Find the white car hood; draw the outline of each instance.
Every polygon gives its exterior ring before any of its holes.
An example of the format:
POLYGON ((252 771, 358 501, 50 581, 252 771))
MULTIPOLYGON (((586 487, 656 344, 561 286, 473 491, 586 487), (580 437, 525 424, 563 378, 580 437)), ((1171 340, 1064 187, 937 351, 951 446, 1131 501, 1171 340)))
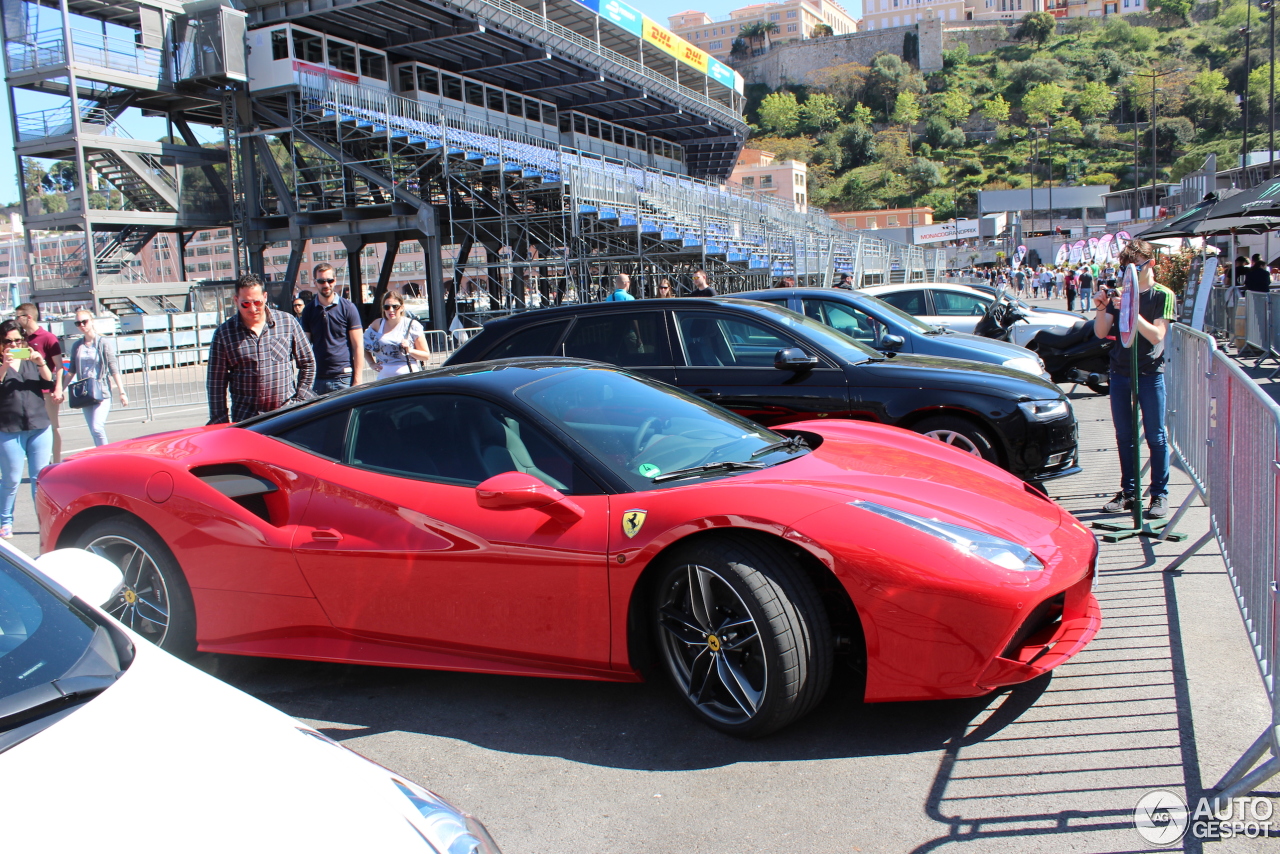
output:
POLYGON ((307 732, 291 718, 134 637, 136 659, 114 685, 60 721, 0 755, 0 837, 5 851, 79 851, 135 849, 192 852, 432 852, 420 830, 426 821, 394 781, 420 792, 413 784, 347 750, 307 732))

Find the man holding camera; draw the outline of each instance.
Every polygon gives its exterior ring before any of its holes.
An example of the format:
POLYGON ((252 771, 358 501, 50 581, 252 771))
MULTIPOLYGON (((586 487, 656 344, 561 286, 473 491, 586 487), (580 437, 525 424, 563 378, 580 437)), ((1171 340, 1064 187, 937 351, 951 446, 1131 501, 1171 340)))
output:
MULTIPOLYGON (((1154 281, 1155 247, 1145 240, 1135 239, 1130 241, 1120 255, 1121 272, 1131 263, 1138 269, 1138 310, 1132 321, 1136 332, 1131 345, 1138 348, 1138 397, 1151 464, 1150 503, 1146 513, 1147 518, 1158 519, 1166 516, 1168 505, 1169 455, 1165 425, 1164 345, 1170 322, 1175 318, 1175 300, 1173 292, 1154 281)), ((1118 343, 1110 351, 1110 402, 1121 467, 1121 490, 1102 508, 1106 512, 1116 513, 1130 510, 1136 497, 1136 473, 1133 460, 1136 437, 1133 430, 1133 412, 1130 392, 1132 352, 1118 343)), ((1107 338, 1118 325, 1122 298, 1115 289, 1100 289, 1094 300, 1094 328, 1098 338, 1107 338)))

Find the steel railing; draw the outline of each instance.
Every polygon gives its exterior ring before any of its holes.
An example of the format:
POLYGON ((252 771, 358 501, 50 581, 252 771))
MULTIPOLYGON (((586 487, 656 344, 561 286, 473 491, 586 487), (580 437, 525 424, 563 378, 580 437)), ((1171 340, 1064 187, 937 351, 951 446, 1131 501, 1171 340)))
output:
POLYGON ((1280 621, 1277 614, 1280 585, 1278 495, 1280 484, 1280 407, 1233 361, 1216 348, 1213 338, 1177 323, 1171 327, 1167 342, 1168 366, 1167 423, 1170 447, 1196 486, 1165 529, 1171 532, 1198 494, 1209 508, 1210 529, 1167 568, 1172 571, 1212 539, 1217 539, 1272 708, 1272 723, 1214 788, 1219 803, 1249 793, 1280 771, 1280 683, 1274 676, 1280 653, 1280 621))
MULTIPOLYGON (((71 57, 74 63, 130 73, 154 79, 161 79, 164 68, 164 49, 138 45, 133 40, 71 29, 72 48, 71 57)), ((64 31, 60 28, 31 34, 26 40, 5 42, 11 73, 67 64, 64 31)))

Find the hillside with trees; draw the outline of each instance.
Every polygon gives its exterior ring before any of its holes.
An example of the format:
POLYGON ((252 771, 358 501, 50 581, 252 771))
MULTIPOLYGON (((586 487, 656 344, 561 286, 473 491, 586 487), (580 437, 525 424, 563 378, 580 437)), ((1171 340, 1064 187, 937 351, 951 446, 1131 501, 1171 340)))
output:
POLYGON ((1244 63, 1245 0, 1222 0, 1193 7, 1190 0, 1153 0, 1158 11, 1136 25, 1124 17, 1070 19, 1059 23, 1046 13, 1030 13, 1009 34, 1009 43, 988 54, 971 56, 965 44, 944 53, 944 69, 925 75, 911 62, 914 44, 904 44, 904 55, 881 54, 869 65, 838 65, 816 72, 805 84, 775 91, 751 87, 747 119, 754 125, 749 145, 809 164, 810 201, 831 211, 931 205, 938 220, 975 213, 977 190, 1045 186, 1052 171, 1054 185, 1107 184, 1118 190, 1151 180, 1151 72, 1157 72, 1155 141, 1159 180, 1175 180, 1199 167, 1210 151, 1232 164, 1241 147, 1241 112, 1236 95, 1248 85, 1252 150, 1265 150, 1269 88, 1265 20, 1255 10, 1251 69, 1244 63), (1139 122, 1138 167, 1135 172, 1133 122, 1139 122))

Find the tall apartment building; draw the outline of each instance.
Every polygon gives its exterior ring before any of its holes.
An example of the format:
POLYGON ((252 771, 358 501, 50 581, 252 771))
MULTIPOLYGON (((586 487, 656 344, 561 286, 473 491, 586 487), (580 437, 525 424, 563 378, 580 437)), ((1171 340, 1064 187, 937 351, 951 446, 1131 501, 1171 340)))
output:
POLYGON ((678 35, 722 62, 728 58, 733 42, 744 27, 754 23, 772 22, 778 25, 778 32, 770 36, 770 43, 779 44, 811 38, 814 27, 820 23, 827 23, 836 35, 857 32, 857 21, 842 7, 831 0, 784 0, 784 2, 755 4, 734 10, 728 16, 714 19, 702 11, 685 11, 669 17, 669 27, 678 35))

